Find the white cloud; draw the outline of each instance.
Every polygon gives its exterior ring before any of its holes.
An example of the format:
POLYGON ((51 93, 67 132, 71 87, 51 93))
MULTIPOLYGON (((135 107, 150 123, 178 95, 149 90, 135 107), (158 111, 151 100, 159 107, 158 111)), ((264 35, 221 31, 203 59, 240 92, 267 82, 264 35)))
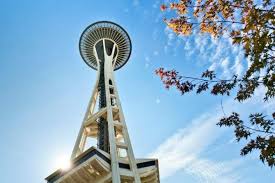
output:
POLYGON ((156 49, 153 53, 154 56, 158 56, 159 54, 159 53, 156 49))
POLYGON ((229 58, 227 56, 221 63, 221 67, 225 68, 223 69, 228 69, 229 62, 229 58))
POLYGON ((153 40, 157 40, 157 39, 159 36, 159 30, 158 29, 154 29, 152 35, 153 40))
MULTIPOLYGON (((217 141, 224 136, 226 129, 220 128, 215 125, 223 114, 221 106, 217 106, 217 108, 209 111, 206 113, 195 119, 186 127, 179 130, 165 141, 153 152, 148 156, 158 158, 160 163, 160 174, 162 179, 169 177, 179 171, 183 171, 198 179, 199 182, 224 183, 233 183, 242 181, 245 182, 245 178, 241 176, 241 170, 240 166, 242 164, 240 159, 233 159, 217 161, 218 160, 211 159, 207 156, 208 152, 212 150, 208 147, 212 147, 214 143, 216 149, 226 148, 225 146, 231 143, 216 145, 217 141)), ((268 112, 271 105, 274 107, 275 101, 268 103, 264 105, 260 105, 262 97, 264 93, 260 88, 256 93, 254 98, 250 99, 244 104, 238 103, 232 99, 224 102, 223 108, 225 109, 226 114, 230 114, 233 111, 238 111, 243 117, 254 111, 256 105, 258 110, 268 112)), ((232 141, 232 137, 230 137, 225 141, 232 141)))
POLYGON ((184 56, 190 57, 192 55, 197 59, 188 59, 201 67, 205 67, 211 70, 215 70, 218 77, 222 79, 226 79, 230 78, 235 74, 242 76, 247 68, 249 68, 251 64, 249 60, 249 57, 245 58, 244 55, 244 51, 241 45, 233 45, 231 38, 225 35, 219 38, 214 38, 206 34, 202 34, 197 31, 195 31, 189 36, 176 35, 167 25, 164 30, 167 37, 166 43, 164 46, 164 50, 165 54, 169 54, 174 56, 181 53, 181 44, 184 52, 184 56))
POLYGON ((253 99, 249 101, 249 102, 254 104, 255 106, 260 103, 261 103, 261 107, 257 109, 260 110, 257 112, 265 112, 268 114, 266 115, 271 115, 275 110, 275 100, 272 100, 272 99, 266 102, 263 102, 263 100, 265 93, 268 90, 262 86, 255 90, 255 91, 253 99))
POLYGON ((209 61, 204 63, 210 63, 209 70, 215 70, 219 72, 220 72, 221 78, 229 78, 233 75, 236 74, 240 76, 243 74, 245 65, 247 65, 245 62, 242 48, 239 46, 233 46, 227 38, 222 38, 218 40, 216 39, 211 38, 209 43, 209 40, 206 45, 204 41, 198 41, 199 38, 197 38, 197 44, 205 48, 201 48, 199 49, 200 55, 198 56, 203 58, 203 60, 207 59, 209 61))
POLYGON ((237 74, 238 76, 242 76, 244 68, 242 61, 243 55, 239 53, 236 57, 235 55, 235 62, 234 64, 231 68, 232 71, 233 69, 233 73, 237 74))
MULTIPOLYGON (((227 148, 226 146, 232 144, 233 140, 231 136, 224 140, 230 143, 221 143, 217 145, 218 140, 224 137, 227 129, 217 127, 216 124, 223 115, 223 111, 220 105, 215 109, 211 110, 195 119, 184 128, 179 130, 171 136, 167 138, 167 140, 160 144, 156 150, 149 155, 149 157, 155 157, 159 159, 160 165, 160 174, 162 179, 169 177, 179 171, 183 171, 198 179, 199 182, 224 183, 246 182, 246 178, 241 176, 242 167, 239 167, 243 164, 243 160, 239 159, 233 159, 217 161, 209 158, 209 151, 213 150, 211 147, 215 146, 216 150, 227 148)), ((269 102, 263 103, 262 99, 266 90, 260 88, 255 91, 254 97, 241 104, 233 100, 232 98, 227 100, 223 105, 226 115, 229 115, 231 112, 236 111, 240 113, 242 117, 247 117, 249 113, 258 112, 267 113, 269 116, 275 109, 275 99, 269 102)))
POLYGON ((135 6, 139 6, 140 3, 139 0, 133 0, 133 5, 135 6))
POLYGON ((146 69, 149 68, 150 64, 149 63, 145 63, 145 67, 146 69))
MULTIPOLYGON (((218 63, 227 56, 230 51, 231 53, 230 48, 231 48, 227 41, 223 39, 221 39, 216 42, 212 42, 214 45, 213 51, 211 55, 210 56, 209 60, 212 62, 218 62, 218 63)), ((210 40, 214 40, 216 39, 212 39, 210 40)))
POLYGON ((160 1, 159 0, 155 1, 156 2, 152 5, 154 6, 152 7, 156 9, 160 7, 160 1))
POLYGON ((187 39, 184 44, 184 49, 189 52, 190 50, 191 52, 191 44, 189 40, 187 39))
POLYGON ((163 12, 159 12, 156 16, 155 21, 155 23, 159 23, 163 18, 163 12))
POLYGON ((205 159, 196 159, 189 165, 191 166, 186 167, 185 170, 186 172, 192 175, 195 175, 199 181, 204 183, 208 182, 215 183, 229 183, 240 182, 241 178, 237 173, 234 173, 234 168, 239 166, 240 162, 239 160, 234 160, 226 162, 227 161, 220 163, 221 162, 216 162, 205 159))
POLYGON ((199 52, 199 54, 205 54, 206 52, 207 47, 209 46, 208 41, 209 37, 203 35, 199 35, 199 33, 195 38, 195 44, 199 52))
POLYGON ((172 46, 173 44, 174 39, 175 41, 175 34, 167 25, 164 31, 167 36, 168 40, 167 39, 167 44, 168 46, 172 46))
POLYGON ((168 46, 166 44, 164 47, 164 53, 166 53, 167 55, 168 51, 168 46))
POLYGON ((209 169, 210 166, 214 167, 220 165, 220 164, 213 161, 201 159, 199 157, 200 154, 219 137, 222 130, 217 130, 217 126, 215 124, 218 120, 218 116, 213 116, 210 114, 205 114, 200 117, 194 120, 191 125, 185 128, 180 130, 170 137, 162 144, 157 148, 158 149, 149 156, 154 157, 158 157, 160 164, 160 174, 162 178, 164 178, 172 175, 176 172, 180 170, 186 171, 198 177, 208 180, 215 178, 221 178, 220 180, 224 180, 218 174, 214 169, 209 169))
POLYGON ((213 71, 216 69, 217 65, 217 63, 215 62, 213 62, 208 69, 208 70, 213 71))
POLYGON ((145 56, 145 68, 148 69, 150 65, 151 60, 149 56, 145 56))
POLYGON ((167 25, 164 31, 167 36, 167 41, 165 47, 164 45, 164 50, 165 54, 172 53, 174 57, 175 56, 176 56, 178 52, 178 49, 182 41, 167 25))
POLYGON ((126 7, 123 11, 126 13, 129 13, 129 9, 127 8, 126 7))
POLYGON ((222 78, 226 78, 226 79, 232 76, 230 75, 232 74, 229 70, 229 58, 227 57, 221 61, 221 68, 223 69, 222 78))
POLYGON ((158 97, 156 100, 157 105, 158 104, 160 103, 160 99, 158 97))

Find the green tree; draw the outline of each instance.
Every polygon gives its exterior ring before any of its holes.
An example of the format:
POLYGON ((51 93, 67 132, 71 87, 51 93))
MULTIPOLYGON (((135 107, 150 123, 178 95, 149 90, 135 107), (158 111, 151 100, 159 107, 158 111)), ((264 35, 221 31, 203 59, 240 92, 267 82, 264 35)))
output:
MULTIPOLYGON (((176 12, 176 16, 172 18, 163 20, 177 35, 189 36, 195 29, 204 34, 208 34, 217 39, 223 35, 228 35, 228 39, 232 39, 232 45, 242 45, 245 56, 252 63, 243 76, 232 75, 231 79, 225 79, 217 78, 215 71, 206 70, 200 77, 192 77, 180 75, 176 70, 166 70, 163 68, 156 69, 156 73, 161 79, 166 88, 175 87, 183 94, 194 91, 198 94, 207 91, 214 95, 235 95, 235 100, 242 102, 252 97, 256 89, 260 87, 265 88, 265 95, 262 101, 266 102, 274 99, 275 93, 275 56, 274 54, 275 48, 274 44, 275 40, 275 10, 274 3, 270 0, 262 0, 258 5, 252 0, 180 0, 177 2, 161 5, 161 11, 171 10, 167 14, 176 12)), ((243 121, 237 111, 229 115, 221 118, 217 125, 234 128, 234 133, 237 141, 246 140, 246 144, 241 150, 241 155, 246 155, 253 151, 259 150, 259 159, 272 168, 275 164, 275 111, 271 114, 254 113, 249 115, 249 120, 243 121)))

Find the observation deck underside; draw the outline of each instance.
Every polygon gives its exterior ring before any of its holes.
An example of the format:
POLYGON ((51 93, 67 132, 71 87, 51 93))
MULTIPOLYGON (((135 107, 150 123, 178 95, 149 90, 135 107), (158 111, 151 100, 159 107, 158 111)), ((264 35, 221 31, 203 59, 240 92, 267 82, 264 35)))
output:
MULTIPOLYGON (((111 163, 109 154, 95 147, 91 147, 79 156, 73 160, 71 168, 65 171, 60 169, 56 171, 46 178, 48 183, 108 183, 112 182, 110 163, 111 163)), ((138 170, 142 183, 159 183, 158 161, 155 159, 136 159, 138 170)), ((133 183, 133 177, 129 164, 126 160, 121 159, 119 162, 119 167, 122 180, 122 183, 133 183)))

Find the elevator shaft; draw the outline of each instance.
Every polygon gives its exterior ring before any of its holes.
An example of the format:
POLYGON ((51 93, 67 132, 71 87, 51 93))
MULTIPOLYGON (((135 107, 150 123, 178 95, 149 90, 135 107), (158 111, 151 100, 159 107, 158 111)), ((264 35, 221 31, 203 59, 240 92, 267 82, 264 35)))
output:
MULTIPOLYGON (((106 120, 102 117, 101 116, 98 120, 98 145, 97 143, 98 148, 108 153, 109 153, 110 149, 109 147, 108 128, 108 124, 106 120)), ((99 86, 98 84, 99 98, 99 109, 105 108, 107 106, 106 97, 105 79, 104 72, 104 58, 100 63, 99 86)))

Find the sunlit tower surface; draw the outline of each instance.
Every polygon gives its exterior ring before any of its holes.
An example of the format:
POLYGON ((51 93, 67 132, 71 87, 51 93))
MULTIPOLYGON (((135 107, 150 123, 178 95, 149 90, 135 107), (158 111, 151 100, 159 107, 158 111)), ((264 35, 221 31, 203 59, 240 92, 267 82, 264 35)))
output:
POLYGON ((135 159, 124 117, 114 77, 114 71, 119 69, 126 64, 129 59, 131 52, 131 41, 126 31, 120 26, 112 22, 106 21, 101 21, 90 25, 84 31, 81 36, 79 44, 80 54, 87 65, 97 71, 97 79, 78 135, 71 157, 71 167, 65 170, 59 169, 46 178, 48 183, 142 183, 159 183, 159 178, 158 161, 155 159, 135 159), (89 147, 88 141, 94 138, 97 142, 97 147, 89 147))

